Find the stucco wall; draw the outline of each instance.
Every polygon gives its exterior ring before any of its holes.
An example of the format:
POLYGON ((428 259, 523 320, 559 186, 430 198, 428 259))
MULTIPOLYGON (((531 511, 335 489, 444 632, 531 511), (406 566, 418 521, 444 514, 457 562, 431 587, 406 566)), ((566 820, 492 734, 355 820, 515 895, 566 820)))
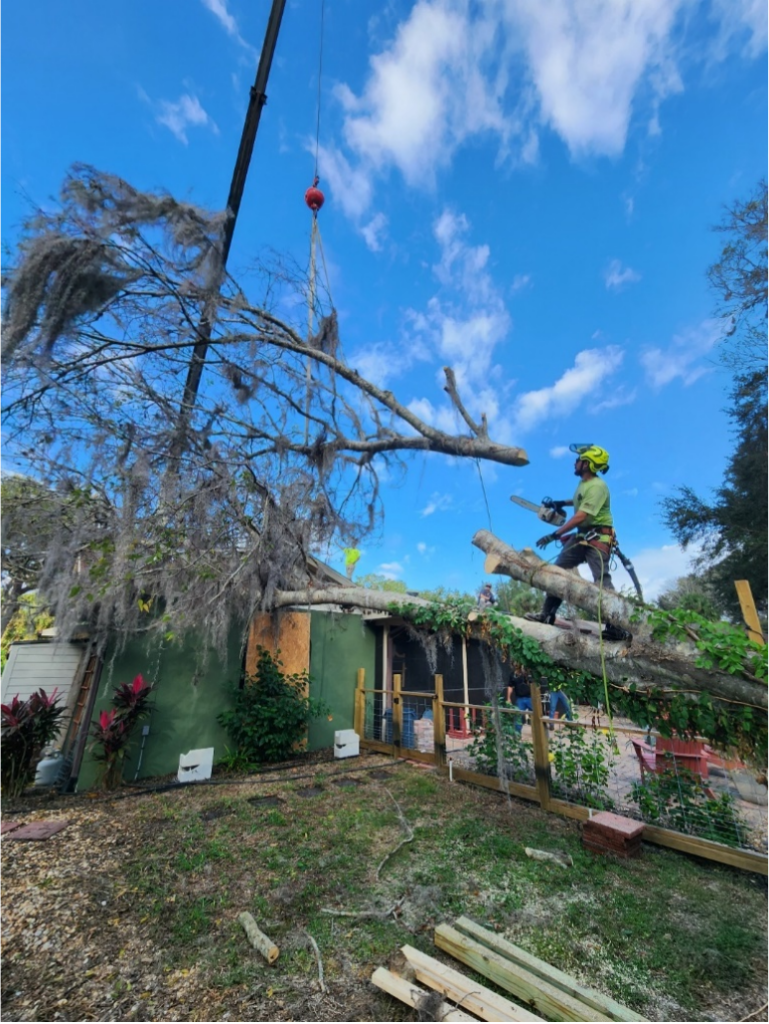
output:
POLYGON ((333 720, 329 722, 325 716, 312 722, 309 730, 308 749, 315 750, 333 746, 335 731, 353 727, 354 699, 358 668, 365 668, 367 687, 374 687, 376 643, 375 632, 358 614, 333 614, 326 612, 312 612, 311 619, 310 675, 310 696, 324 700, 332 709, 333 720))

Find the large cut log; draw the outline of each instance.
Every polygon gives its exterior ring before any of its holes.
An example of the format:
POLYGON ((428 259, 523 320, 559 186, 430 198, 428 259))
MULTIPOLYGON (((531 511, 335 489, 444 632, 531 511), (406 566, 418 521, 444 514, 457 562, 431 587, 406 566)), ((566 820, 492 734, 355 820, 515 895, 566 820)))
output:
POLYGON ((584 579, 575 572, 552 565, 542 559, 531 549, 517 550, 506 544, 489 531, 480 529, 473 537, 473 544, 488 555, 484 572, 503 574, 559 597, 573 605, 588 610, 596 620, 600 619, 604 622, 611 622, 635 633, 639 631, 638 623, 631 623, 631 619, 638 606, 614 592, 604 590, 584 579))
MULTIPOLYGON (((511 616, 510 623, 535 640, 557 665, 601 676, 604 666, 609 683, 625 689, 632 684, 639 690, 665 690, 709 693, 714 698, 766 709, 769 704, 767 687, 762 683, 702 668, 696 665, 699 653, 693 644, 674 640, 652 641, 648 628, 637 631, 630 643, 601 642, 599 635, 588 635, 511 616)), ((276 592, 274 607, 331 605, 351 609, 386 612, 398 605, 430 606, 430 602, 412 595, 351 587, 347 588, 276 592)))

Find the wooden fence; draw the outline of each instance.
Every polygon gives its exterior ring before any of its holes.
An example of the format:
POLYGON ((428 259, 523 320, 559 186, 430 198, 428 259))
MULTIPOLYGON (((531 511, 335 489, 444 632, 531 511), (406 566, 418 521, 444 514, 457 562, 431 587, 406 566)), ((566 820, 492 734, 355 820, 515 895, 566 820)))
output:
MULTIPOLYGON (((392 690, 366 689, 364 669, 359 669, 355 700, 354 728, 360 737, 361 748, 431 764, 454 780, 494 790, 537 803, 546 811, 579 820, 586 820, 595 812, 588 807, 553 796, 548 733, 543 715, 539 687, 532 685, 531 733, 533 746, 534 785, 511 781, 454 764, 447 750, 447 721, 456 723, 457 719, 465 726, 471 719, 473 713, 483 716, 491 713, 489 708, 444 701, 443 675, 434 675, 434 690, 430 692, 402 690, 402 676, 394 674, 392 690), (418 738, 413 712, 414 703, 423 707, 418 738), (425 728, 430 729, 430 743, 422 743, 425 728), (419 749, 420 744, 431 749, 419 749)), ((765 875, 769 872, 767 857, 761 853, 732 847, 706 839, 650 824, 644 824, 643 840, 654 844, 765 875)))

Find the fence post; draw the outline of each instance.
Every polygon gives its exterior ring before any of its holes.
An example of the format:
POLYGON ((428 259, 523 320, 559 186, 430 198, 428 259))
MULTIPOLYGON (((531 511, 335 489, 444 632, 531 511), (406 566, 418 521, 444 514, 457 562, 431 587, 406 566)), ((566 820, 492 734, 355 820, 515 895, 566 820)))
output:
POLYGON ((446 749, 445 742, 445 711, 443 703, 444 699, 444 683, 442 674, 435 674, 434 679, 433 713, 434 733, 434 754, 436 766, 441 767, 445 762, 446 749))
POLYGON ((766 643, 758 616, 749 581, 745 580, 737 580, 734 584, 736 589, 748 635, 750 639, 762 645, 766 643))
POLYGON ((393 674, 393 697, 392 720, 392 744, 399 749, 401 745, 403 718, 403 708, 401 697, 402 676, 399 674, 393 674))
POLYGON ((354 721, 353 726, 360 739, 365 739, 365 669, 360 667, 357 671, 357 680, 354 705, 354 721))
POLYGON ((542 714, 542 703, 539 685, 531 684, 532 718, 532 737, 534 748, 534 762, 536 787, 540 803, 543 809, 548 809, 551 797, 550 786, 550 770, 548 742, 547 733, 542 714))

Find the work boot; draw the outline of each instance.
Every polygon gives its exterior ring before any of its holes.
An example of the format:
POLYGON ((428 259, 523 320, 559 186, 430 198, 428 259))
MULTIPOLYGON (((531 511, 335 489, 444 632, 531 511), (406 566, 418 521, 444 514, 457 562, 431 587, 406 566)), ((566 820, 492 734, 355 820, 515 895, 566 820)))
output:
POLYGON ((553 625, 555 621, 555 613, 547 614, 541 612, 539 613, 525 613, 524 618, 529 621, 538 622, 553 625))

